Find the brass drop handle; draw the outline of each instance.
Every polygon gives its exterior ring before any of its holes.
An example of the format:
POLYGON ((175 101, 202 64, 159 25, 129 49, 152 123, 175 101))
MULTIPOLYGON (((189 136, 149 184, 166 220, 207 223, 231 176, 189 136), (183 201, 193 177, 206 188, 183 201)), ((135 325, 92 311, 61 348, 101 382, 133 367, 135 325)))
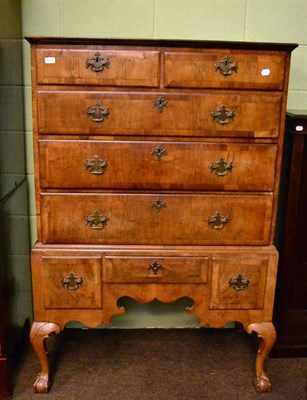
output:
POLYGON ((81 277, 76 277, 74 273, 71 273, 65 278, 66 277, 62 277, 61 282, 63 287, 65 287, 65 285, 68 290, 77 290, 83 283, 83 278, 81 277))
POLYGON ((218 210, 214 215, 215 216, 209 216, 208 219, 208 225, 215 229, 220 229, 224 228, 224 224, 225 225, 229 222, 229 218, 227 216, 223 216, 218 210))
POLYGON ((86 113, 87 117, 91 119, 93 121, 98 123, 103 121, 109 117, 110 113, 108 109, 104 108, 99 104, 101 103, 96 103, 94 106, 86 108, 86 113))
POLYGON ((223 176, 227 174, 228 172, 232 172, 233 166, 232 162, 228 163, 222 156, 217 162, 213 163, 211 163, 210 169, 212 173, 214 173, 218 176, 223 176))
POLYGON ((160 113, 165 109, 163 108, 168 107, 168 100, 164 99, 163 96, 160 96, 153 101, 153 105, 160 113))
POLYGON ((95 53, 94 57, 86 59, 85 67, 97 73, 104 70, 105 69, 109 69, 110 65, 109 59, 107 58, 101 58, 100 55, 102 55, 98 52, 96 53, 95 53))
POLYGON ((85 223, 95 230, 100 230, 104 228, 107 224, 109 220, 109 218, 105 215, 101 215, 98 211, 94 211, 94 213, 85 217, 85 223))
POLYGON ((217 109, 212 111, 211 114, 212 120, 217 122, 222 125, 225 125, 234 120, 236 116, 235 112, 233 110, 229 110, 224 104, 217 109))
POLYGON ((159 271, 160 270, 164 269, 163 265, 158 263, 158 261, 154 260, 156 261, 154 261, 150 264, 147 267, 147 268, 150 272, 151 269, 155 276, 156 275, 157 275, 159 271))
POLYGON ((229 281, 229 287, 233 287, 236 291, 241 291, 245 289, 249 286, 250 282, 251 281, 247 278, 243 278, 243 276, 240 272, 236 278, 231 278, 229 281))
POLYGON ((89 170, 91 174, 97 175, 101 175, 105 173, 105 172, 108 168, 108 163, 106 160, 102 160, 98 155, 96 155, 90 160, 86 160, 85 164, 84 165, 86 170, 89 170))
POLYGON ((236 61, 232 61, 227 55, 220 61, 217 60, 214 65, 215 69, 215 71, 219 71, 222 75, 227 76, 231 75, 233 72, 237 73, 238 68, 238 64, 236 61))

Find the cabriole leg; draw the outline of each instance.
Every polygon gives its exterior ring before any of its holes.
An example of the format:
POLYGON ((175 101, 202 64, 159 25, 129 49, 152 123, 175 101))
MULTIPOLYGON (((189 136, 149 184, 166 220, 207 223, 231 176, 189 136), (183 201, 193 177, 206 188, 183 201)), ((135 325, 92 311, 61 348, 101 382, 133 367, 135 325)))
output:
POLYGON ((50 370, 49 363, 45 346, 45 340, 53 333, 57 334, 60 333, 60 328, 57 324, 53 323, 43 322, 33 322, 30 333, 30 340, 34 350, 38 358, 41 365, 41 371, 38 375, 33 385, 35 392, 40 393, 47 393, 49 389, 50 385, 49 374, 50 370))
POLYGON ((256 372, 255 387, 258 392, 267 392, 271 391, 271 384, 269 380, 264 371, 264 364, 276 340, 276 331, 273 324, 270 322, 264 322, 262 323, 253 323, 248 326, 246 330, 250 335, 253 331, 257 333, 259 340, 259 346, 257 355, 256 360, 255 368, 256 372))

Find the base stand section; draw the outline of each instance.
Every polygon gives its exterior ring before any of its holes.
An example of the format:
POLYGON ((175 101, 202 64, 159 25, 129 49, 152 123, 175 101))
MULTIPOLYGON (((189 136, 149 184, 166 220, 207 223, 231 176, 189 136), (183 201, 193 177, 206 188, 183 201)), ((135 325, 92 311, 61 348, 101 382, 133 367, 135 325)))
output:
POLYGON ((41 365, 41 371, 37 377, 35 381, 33 386, 35 392, 40 393, 47 393, 49 389, 50 385, 50 377, 49 379, 50 368, 45 344, 45 340, 49 338, 50 334, 59 334, 61 330, 58 324, 53 323, 43 322, 33 322, 30 333, 30 340, 34 350, 38 358, 41 365))
POLYGON ((253 323, 249 325, 246 330, 250 335, 252 332, 256 332, 258 336, 259 342, 258 354, 257 354, 255 366, 256 374, 256 378, 254 384, 257 391, 262 393, 271 391, 272 386, 269 380, 264 371, 264 365, 267 358, 272 348, 276 341, 276 331, 273 324, 270 322, 265 322, 261 323, 253 323))

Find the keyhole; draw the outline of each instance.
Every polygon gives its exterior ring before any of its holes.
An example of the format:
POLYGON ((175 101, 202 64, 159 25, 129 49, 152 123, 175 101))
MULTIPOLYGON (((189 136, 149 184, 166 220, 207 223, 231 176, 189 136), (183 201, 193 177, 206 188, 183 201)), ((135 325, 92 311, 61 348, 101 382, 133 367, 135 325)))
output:
POLYGON ((161 96, 160 96, 154 100, 153 103, 154 107, 156 107, 160 113, 161 112, 162 112, 164 108, 168 106, 168 100, 166 100, 161 96))

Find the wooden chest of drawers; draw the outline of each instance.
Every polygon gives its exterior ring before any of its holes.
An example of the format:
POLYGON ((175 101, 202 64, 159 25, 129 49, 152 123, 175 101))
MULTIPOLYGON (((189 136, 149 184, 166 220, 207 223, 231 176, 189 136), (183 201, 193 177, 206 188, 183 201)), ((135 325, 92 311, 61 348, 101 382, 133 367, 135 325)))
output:
POLYGON ((278 192, 290 55, 296 45, 192 41, 32 38, 30 40, 32 56, 33 113, 38 241, 32 251, 32 267, 35 322, 31 330, 31 341, 43 368, 34 385, 36 392, 47 392, 49 387, 49 365, 42 343, 51 332, 59 333, 69 321, 77 320, 90 327, 109 322, 111 316, 124 311, 117 308, 117 300, 124 295, 147 303, 155 298, 168 303, 184 296, 190 297, 195 303, 190 312, 199 316, 199 324, 220 327, 231 321, 240 322, 248 333, 256 332, 261 340, 256 362, 256 390, 269 392, 271 385, 262 367, 276 338, 272 315, 278 255, 273 242, 278 192))
POLYGON ((306 184, 307 178, 307 110, 287 110, 284 152, 285 156, 283 162, 282 174, 284 178, 281 193, 278 222, 281 214, 285 216, 281 225, 283 229, 279 229, 281 236, 279 241, 280 257, 276 294, 276 299, 274 311, 274 322, 278 331, 277 341, 272 355, 279 357, 307 357, 307 207, 307 188, 306 184))

